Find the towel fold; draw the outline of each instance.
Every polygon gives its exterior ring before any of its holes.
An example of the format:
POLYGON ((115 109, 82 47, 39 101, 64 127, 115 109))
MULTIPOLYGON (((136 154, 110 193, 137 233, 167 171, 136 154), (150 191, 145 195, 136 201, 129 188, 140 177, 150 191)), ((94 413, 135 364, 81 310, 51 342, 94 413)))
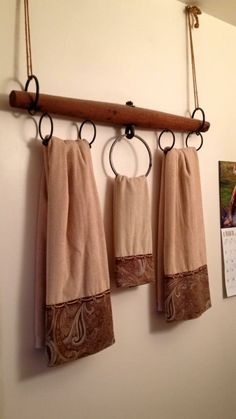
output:
POLYGON ((44 166, 41 183, 38 222, 36 252, 35 320, 35 347, 46 346, 49 358, 49 366, 61 364, 99 351, 111 345, 114 341, 109 278, 105 238, 98 196, 93 171, 89 144, 84 140, 74 141, 70 140, 64 141, 53 137, 44 151, 44 166))
POLYGON ((150 208, 147 181, 145 176, 130 178, 119 175, 115 178, 114 184, 113 207, 114 240, 115 262, 115 278, 118 287, 131 287, 152 282, 154 279, 154 273, 152 249, 152 238, 151 231, 150 208))
POLYGON ((192 319, 198 317, 211 306, 206 256, 204 226, 198 158, 196 150, 192 148, 173 149, 166 154, 163 153, 158 223, 157 258, 157 305, 158 311, 164 311, 167 321, 192 319))

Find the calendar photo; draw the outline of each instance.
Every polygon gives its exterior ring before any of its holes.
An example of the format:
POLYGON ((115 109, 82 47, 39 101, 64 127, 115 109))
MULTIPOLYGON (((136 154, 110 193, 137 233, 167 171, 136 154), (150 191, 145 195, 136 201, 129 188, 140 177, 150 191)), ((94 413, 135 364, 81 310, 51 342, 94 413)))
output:
POLYGON ((221 228, 227 228, 236 227, 236 162, 231 162, 219 161, 219 176, 220 198, 220 208, 221 228))
POLYGON ((219 179, 220 201, 220 218, 221 230, 222 248, 224 268, 224 275, 225 289, 227 297, 231 297, 236 295, 236 162, 221 162, 219 164, 219 179))

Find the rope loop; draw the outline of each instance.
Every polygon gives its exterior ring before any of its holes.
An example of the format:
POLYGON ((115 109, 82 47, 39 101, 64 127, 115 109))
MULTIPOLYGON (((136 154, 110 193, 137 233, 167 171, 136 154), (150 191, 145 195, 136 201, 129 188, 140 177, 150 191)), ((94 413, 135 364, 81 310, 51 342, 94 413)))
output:
POLYGON ((195 28, 199 28, 199 20, 198 15, 200 15, 202 13, 200 9, 195 5, 192 6, 188 5, 190 6, 186 6, 186 10, 189 15, 191 16, 192 22, 191 26, 195 28))

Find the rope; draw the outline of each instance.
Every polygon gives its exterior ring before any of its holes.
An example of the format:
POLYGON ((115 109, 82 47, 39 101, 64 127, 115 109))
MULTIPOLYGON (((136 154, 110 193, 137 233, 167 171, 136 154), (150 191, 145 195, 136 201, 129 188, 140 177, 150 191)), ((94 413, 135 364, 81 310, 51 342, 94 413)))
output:
POLYGON ((192 73, 193 81, 193 86, 194 96, 195 108, 199 108, 199 102, 198 93, 197 82, 196 69, 194 51, 192 32, 193 27, 198 28, 199 26, 199 22, 198 15, 201 14, 201 10, 198 7, 194 6, 186 6, 187 18, 188 27, 189 31, 190 46, 191 56, 192 73))
POLYGON ((24 0, 24 4, 25 24, 25 32, 26 52, 26 56, 27 68, 27 72, 28 78, 32 76, 33 75, 32 64, 31 42, 30 35, 30 30, 29 13, 29 9, 28 0, 24 0))

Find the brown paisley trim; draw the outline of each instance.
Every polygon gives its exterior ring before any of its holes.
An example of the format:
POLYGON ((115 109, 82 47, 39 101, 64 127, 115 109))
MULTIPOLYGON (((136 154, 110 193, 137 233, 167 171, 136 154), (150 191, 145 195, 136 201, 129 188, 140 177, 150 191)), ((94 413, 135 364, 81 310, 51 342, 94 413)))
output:
POLYGON ((211 307, 210 293, 209 289, 207 265, 203 265, 203 266, 193 271, 185 272, 172 275, 165 275, 165 309, 167 321, 182 320, 192 319, 198 317, 209 308, 211 307))
POLYGON ((153 254, 147 254, 145 255, 139 255, 120 257, 116 257, 115 262, 115 276, 116 282, 118 287, 132 287, 149 283, 154 281, 154 271, 153 254))
POLYGON ((97 352, 113 344, 114 339, 111 304, 110 295, 110 289, 104 292, 90 297, 86 297, 60 304, 50 305, 46 305, 46 345, 49 359, 48 366, 54 366, 59 365, 97 352))

